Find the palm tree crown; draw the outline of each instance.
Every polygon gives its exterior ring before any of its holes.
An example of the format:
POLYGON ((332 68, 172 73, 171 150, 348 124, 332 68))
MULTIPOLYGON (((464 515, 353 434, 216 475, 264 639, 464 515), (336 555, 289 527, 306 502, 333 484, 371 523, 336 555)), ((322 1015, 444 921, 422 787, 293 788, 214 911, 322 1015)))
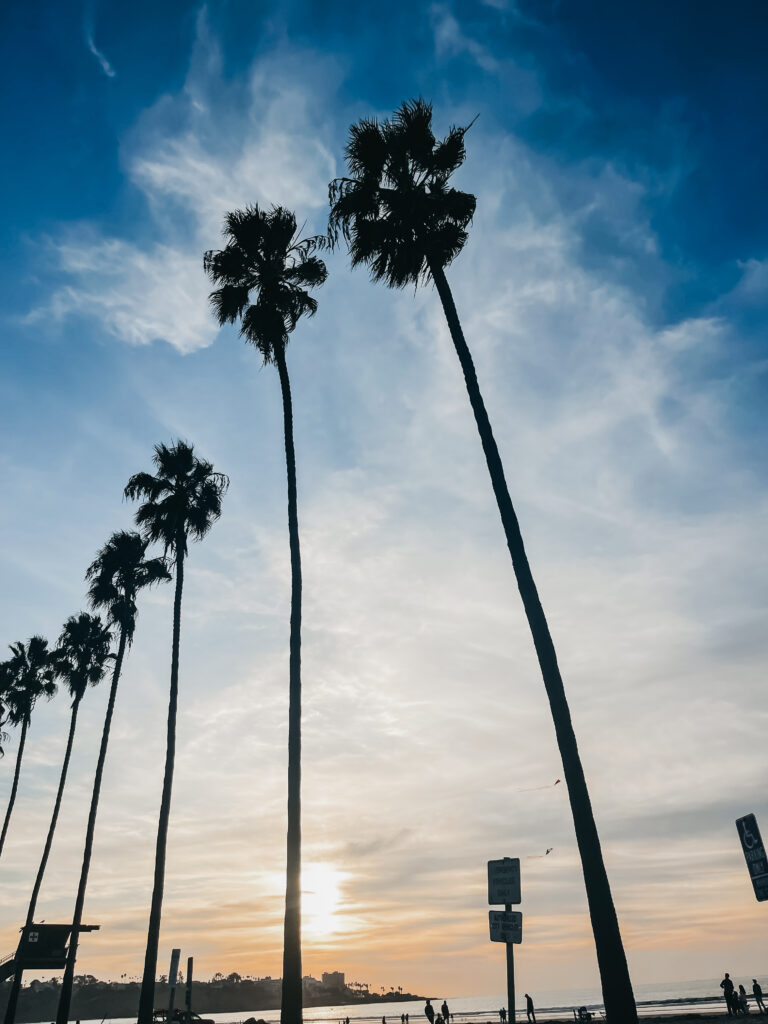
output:
POLYGON ((112 640, 112 635, 109 627, 104 625, 99 617, 84 612, 67 619, 57 642, 57 647, 53 655, 56 675, 65 683, 74 702, 80 702, 88 686, 96 686, 104 676, 107 661, 111 656, 109 652, 112 640))
POLYGON ((5 686, 3 701, 7 710, 7 723, 13 726, 17 726, 30 719, 34 706, 40 697, 51 698, 57 691, 52 660, 52 653, 48 649, 47 639, 37 635, 30 638, 26 644, 20 642, 9 645, 13 656, 3 663, 3 679, 5 686))
POLYGON ((153 460, 157 471, 154 475, 144 472, 132 475, 124 491, 126 499, 146 499, 136 513, 135 518, 148 542, 161 542, 167 556, 170 551, 173 560, 187 553, 187 538, 202 539, 221 514, 221 500, 230 482, 225 474, 214 472, 212 464, 194 457, 194 445, 179 441, 169 447, 161 443, 155 445, 153 460))
POLYGON ((109 622, 124 632, 128 645, 132 642, 137 614, 136 596, 140 589, 171 579, 164 558, 145 558, 149 541, 135 532, 121 531, 114 533, 98 554, 86 573, 86 579, 89 583, 88 596, 92 608, 105 610, 109 622))
POLYGON ((284 347, 302 315, 313 316, 317 309, 317 302, 305 289, 323 284, 327 277, 326 265, 313 252, 324 240, 316 237, 298 240, 295 214, 280 206, 265 210, 253 205, 227 214, 223 231, 227 246, 221 251, 209 250, 204 255, 204 269, 218 288, 210 293, 210 301, 220 325, 241 319, 240 333, 260 351, 265 363, 274 362, 277 346, 284 347), (256 301, 250 301, 252 291, 256 293, 256 301))
POLYGON ((452 127, 444 140, 437 142, 431 128, 432 105, 421 98, 403 103, 391 118, 380 123, 375 119, 364 119, 350 127, 350 137, 345 151, 350 176, 335 179, 329 186, 330 205, 329 240, 335 245, 340 234, 349 246, 352 265, 368 264, 373 280, 382 280, 392 288, 415 284, 427 278, 431 266, 445 267, 459 254, 467 239, 467 228, 475 212, 476 197, 449 187, 450 176, 465 160, 464 136, 469 127, 452 127))

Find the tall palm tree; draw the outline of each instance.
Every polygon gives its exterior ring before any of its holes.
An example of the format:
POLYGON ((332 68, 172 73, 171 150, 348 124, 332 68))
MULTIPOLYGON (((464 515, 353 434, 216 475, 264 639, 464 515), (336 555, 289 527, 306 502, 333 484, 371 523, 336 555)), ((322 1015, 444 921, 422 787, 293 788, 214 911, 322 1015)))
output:
POLYGON ((117 689, 126 648, 132 644, 138 611, 135 600, 141 589, 171 578, 163 558, 146 558, 149 541, 134 532, 119 531, 113 534, 85 573, 89 585, 89 600, 91 607, 105 611, 109 623, 120 632, 93 787, 80 877, 73 918, 73 927, 58 1005, 57 1024, 68 1024, 79 935, 90 865, 101 786, 117 689))
POLYGON ((449 187, 450 175, 464 163, 466 128, 453 127, 441 142, 432 133, 432 107, 419 98, 402 104, 393 117, 380 123, 368 118, 351 127, 346 153, 349 176, 335 179, 328 188, 330 201, 329 240, 334 245, 341 235, 349 247, 352 265, 368 265, 372 278, 398 288, 432 279, 440 297, 464 378, 484 451, 518 585, 535 646, 553 718, 564 769, 585 882, 607 1015, 626 1024, 636 1021, 636 1009, 622 941, 593 813, 553 642, 532 575, 472 359, 444 271, 463 248, 476 205, 476 197, 449 187))
MULTIPOLYGON (((50 825, 28 908, 25 927, 29 928, 33 922, 38 898, 53 841, 68 770, 80 704, 88 686, 95 686, 104 677, 107 662, 110 658, 111 632, 98 616, 82 613, 67 619, 57 642, 57 647, 51 656, 56 676, 65 684, 72 699, 69 733, 50 825)), ((5 1014, 5 1024, 13 1024, 21 983, 22 970, 16 970, 5 1014)))
POLYGON ((175 567, 175 589, 173 619, 171 673, 165 768, 156 844, 154 881, 138 1016, 139 1024, 151 1024, 164 884, 166 848, 175 755, 175 741, 178 692, 179 648, 182 592, 188 539, 201 540, 221 514, 222 498, 229 484, 228 476, 214 471, 211 463, 197 458, 192 445, 180 441, 169 447, 161 443, 155 446, 153 460, 156 470, 154 475, 145 472, 132 475, 125 489, 125 498, 145 500, 136 513, 135 519, 148 542, 160 542, 175 567))
POLYGON ((327 278, 326 266, 313 252, 319 240, 315 238, 299 239, 294 213, 279 206, 265 211, 255 205, 227 214, 224 227, 225 249, 205 252, 204 269, 218 287, 210 295, 210 302, 220 324, 240 322, 240 334, 258 349, 265 364, 276 364, 282 395, 288 495, 288 522, 292 588, 289 651, 289 722, 288 755, 287 858, 281 1017, 281 1024, 300 1024, 302 1017, 301 907, 300 898, 301 853, 301 605, 302 580, 297 507, 297 492, 291 391, 285 353, 288 340, 302 315, 313 316, 318 304, 305 289, 321 285, 327 278))
POLYGON ((3 693, 2 698, 5 720, 10 726, 21 727, 18 750, 9 802, 0 835, 0 856, 3 849, 16 797, 27 732, 35 704, 40 697, 52 698, 56 690, 47 642, 42 636, 34 636, 25 644, 21 642, 9 645, 13 656, 1 665, 3 693))

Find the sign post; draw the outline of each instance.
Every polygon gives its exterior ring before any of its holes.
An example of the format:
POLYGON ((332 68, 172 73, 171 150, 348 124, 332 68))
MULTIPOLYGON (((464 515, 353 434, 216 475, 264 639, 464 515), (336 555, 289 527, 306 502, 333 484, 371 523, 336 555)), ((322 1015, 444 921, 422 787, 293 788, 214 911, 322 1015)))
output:
POLYGON ((506 948, 508 1020, 513 1024, 515 1020, 514 943, 522 943, 522 914, 511 909, 513 904, 519 904, 521 900, 520 873, 520 858, 506 858, 488 862, 488 904, 504 904, 505 911, 489 911, 489 924, 491 941, 505 942, 506 948))
POLYGON ((757 900, 762 902, 768 899, 768 859, 754 814, 749 814, 736 820, 736 825, 755 894, 757 900))
POLYGON ((172 951, 169 974, 169 985, 170 987, 167 1020, 168 1024, 173 1020, 173 1015, 175 996, 175 988, 177 983, 178 971, 180 956, 180 949, 175 947, 172 951))

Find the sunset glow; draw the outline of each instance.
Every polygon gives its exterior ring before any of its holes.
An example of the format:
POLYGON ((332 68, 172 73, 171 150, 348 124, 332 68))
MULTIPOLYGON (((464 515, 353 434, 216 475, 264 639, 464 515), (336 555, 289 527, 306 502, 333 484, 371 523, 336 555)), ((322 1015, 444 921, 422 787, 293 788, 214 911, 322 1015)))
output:
MULTIPOLYGON (((281 976, 286 873, 288 758, 291 579, 281 378, 231 324, 213 319, 202 253, 221 246, 226 211, 286 204, 308 240, 328 230, 328 183, 344 173, 350 126, 420 96, 432 102, 435 137, 464 125, 466 156, 449 183, 478 199, 463 249, 444 271, 471 353, 556 652, 632 976, 638 983, 758 973, 768 961, 767 905, 755 901, 733 821, 752 811, 768 837, 768 562, 766 154, 768 4, 562 0, 436 0, 421 4, 296 0, 68 4, 40 0, 4 5, 5 132, 2 339, 0 346, 0 648, 40 633, 53 645, 65 619, 86 608, 85 569, 113 531, 134 529, 135 504, 122 499, 130 475, 148 470, 154 445, 185 439, 231 481, 219 518, 185 557, 178 665, 178 716, 157 972, 176 946, 195 958, 195 975, 281 976)), ((388 289, 351 262, 341 235, 336 250, 321 249, 329 274, 285 349, 293 412, 301 566, 301 970, 444 996, 503 991, 505 958, 489 939, 486 864, 490 858, 520 857, 523 919, 519 990, 597 984, 595 948, 566 778, 550 707, 455 348, 434 285, 388 289)), ((77 973, 117 979, 143 970, 166 747, 174 593, 165 583, 142 591, 114 707, 85 902, 77 973)), ((0 958, 15 949, 42 852, 65 750, 72 702, 62 693, 35 706, 0 868, 0 958)), ((86 688, 37 917, 71 922, 109 688, 86 688)), ((0 816, 10 796, 20 733, 3 723, 0 816)))

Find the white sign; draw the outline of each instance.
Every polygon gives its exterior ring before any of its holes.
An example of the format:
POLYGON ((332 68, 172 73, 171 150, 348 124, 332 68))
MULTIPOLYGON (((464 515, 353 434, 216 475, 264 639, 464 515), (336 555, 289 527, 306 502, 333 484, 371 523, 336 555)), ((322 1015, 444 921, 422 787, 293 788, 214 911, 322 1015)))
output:
POLYGON ((498 911, 490 910, 489 915, 490 939, 495 942, 516 943, 522 943, 522 913, 515 911, 498 911))
POLYGON ((488 861, 488 903, 492 905, 505 904, 521 904, 520 859, 506 857, 500 860, 488 861))
POLYGON ((736 820, 736 825, 756 897, 758 901, 768 901, 768 858, 754 814, 750 814, 736 820))
POLYGON ((169 974, 169 984, 171 988, 175 988, 177 984, 180 955, 180 948, 173 948, 171 958, 169 974))

